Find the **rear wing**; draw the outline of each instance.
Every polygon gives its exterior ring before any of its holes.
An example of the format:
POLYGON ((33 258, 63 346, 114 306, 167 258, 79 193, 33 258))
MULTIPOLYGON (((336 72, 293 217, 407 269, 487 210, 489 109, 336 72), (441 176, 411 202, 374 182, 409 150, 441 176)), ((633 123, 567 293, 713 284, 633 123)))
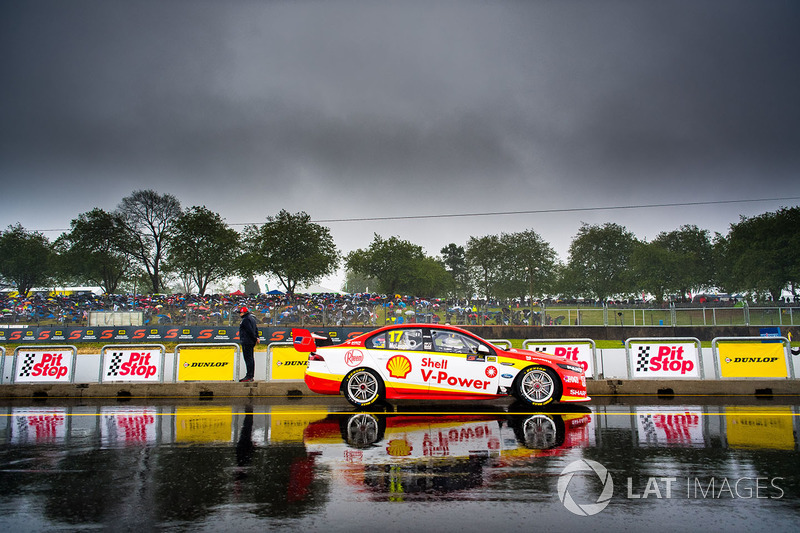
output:
POLYGON ((333 344, 333 342, 329 336, 317 333, 313 333, 306 329, 298 328, 292 328, 292 340, 294 349, 299 352, 314 352, 318 347, 329 346, 333 344))

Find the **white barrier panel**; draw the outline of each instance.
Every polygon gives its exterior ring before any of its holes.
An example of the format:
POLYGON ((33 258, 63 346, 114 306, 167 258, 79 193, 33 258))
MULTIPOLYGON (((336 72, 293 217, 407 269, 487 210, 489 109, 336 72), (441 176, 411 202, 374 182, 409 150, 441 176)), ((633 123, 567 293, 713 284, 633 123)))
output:
POLYGON ((0 384, 2 384, 4 380, 5 360, 5 356, 6 352, 5 348, 1 347, 0 348, 0 384))
POLYGON ((560 356, 576 362, 583 368, 586 378, 593 378, 596 373, 596 345, 594 341, 590 339, 528 339, 523 342, 523 349, 537 351, 552 355, 560 356))
POLYGON ((140 346, 122 345, 115 346, 104 346, 101 353, 101 367, 98 382, 163 382, 165 353, 167 349, 162 345, 144 345, 140 346))
POLYGON ((668 379, 683 378, 700 379, 704 376, 701 353, 701 344, 698 338, 631 338, 626 340, 625 345, 629 379, 668 379))
POLYGON ((38 346, 33 348, 18 347, 14 353, 14 370, 11 378, 13 383, 73 383, 77 350, 76 346, 38 346))

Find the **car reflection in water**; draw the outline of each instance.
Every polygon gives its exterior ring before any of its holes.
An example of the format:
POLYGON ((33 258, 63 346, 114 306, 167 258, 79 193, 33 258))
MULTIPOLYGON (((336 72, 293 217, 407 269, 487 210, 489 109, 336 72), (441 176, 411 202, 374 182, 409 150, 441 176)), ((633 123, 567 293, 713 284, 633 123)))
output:
POLYGON ((304 441, 307 451, 314 456, 318 465, 325 465, 341 474, 350 486, 365 488, 375 500, 400 500, 438 497, 483 486, 489 467, 495 474, 505 467, 540 457, 558 456, 569 448, 590 446, 591 415, 588 409, 577 413, 563 414, 544 413, 519 415, 503 413, 492 413, 464 415, 428 414, 423 415, 355 413, 349 415, 330 415, 309 425, 304 431, 304 441))

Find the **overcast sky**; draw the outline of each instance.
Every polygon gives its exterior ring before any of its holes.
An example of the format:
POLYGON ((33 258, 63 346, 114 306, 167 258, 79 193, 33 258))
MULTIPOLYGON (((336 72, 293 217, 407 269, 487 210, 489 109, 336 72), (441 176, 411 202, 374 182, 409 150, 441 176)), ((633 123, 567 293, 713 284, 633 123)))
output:
POLYGON ((470 237, 535 229, 566 261, 569 245, 581 224, 619 223, 645 240, 688 223, 722 234, 742 215, 749 216, 800 203, 800 4, 797 0, 462 1, 222 1, 26 1, 5 0, 0 7, 0 226, 20 223, 55 239, 77 215, 97 207, 111 211, 133 190, 150 189, 175 195, 185 207, 205 204, 237 229, 283 210, 308 212, 314 220, 541 210, 778 198, 774 201, 617 210, 598 210, 430 219, 325 223, 342 252, 368 247, 374 233, 411 240, 435 256, 449 242, 464 245, 470 237))

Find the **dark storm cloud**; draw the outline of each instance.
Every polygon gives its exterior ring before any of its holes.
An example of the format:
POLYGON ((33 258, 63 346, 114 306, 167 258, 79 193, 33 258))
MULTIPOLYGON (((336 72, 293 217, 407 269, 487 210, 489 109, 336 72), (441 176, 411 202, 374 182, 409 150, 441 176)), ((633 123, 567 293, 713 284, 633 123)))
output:
MULTIPOLYGON (((75 1, 65 2, 4 2, 0 7, 0 51, 5 82, 0 85, 0 178, 6 192, 0 200, 4 225, 20 220, 30 228, 43 227, 10 198, 48 192, 75 182, 94 193, 91 201, 109 210, 134 189, 151 188, 177 195, 185 205, 205 204, 232 222, 254 222, 282 207, 321 218, 340 218, 340 202, 359 197, 361 215, 428 214, 528 208, 799 195, 800 95, 800 4, 793 1, 406 1, 251 2, 247 1, 75 1)), ((581 222, 574 216, 560 220, 499 219, 436 225, 446 242, 421 243, 432 253, 448 242, 465 242, 470 235, 520 230, 533 225, 562 251, 581 222)), ((425 226, 334 228, 345 247, 364 246, 376 228, 419 242, 425 226)), ((70 219, 93 206, 86 201, 50 209, 48 227, 65 227, 70 219)), ((656 214, 631 229, 639 235, 677 227, 675 212, 660 218, 656 214)), ((722 230, 739 215, 725 209, 712 230, 722 230)))

